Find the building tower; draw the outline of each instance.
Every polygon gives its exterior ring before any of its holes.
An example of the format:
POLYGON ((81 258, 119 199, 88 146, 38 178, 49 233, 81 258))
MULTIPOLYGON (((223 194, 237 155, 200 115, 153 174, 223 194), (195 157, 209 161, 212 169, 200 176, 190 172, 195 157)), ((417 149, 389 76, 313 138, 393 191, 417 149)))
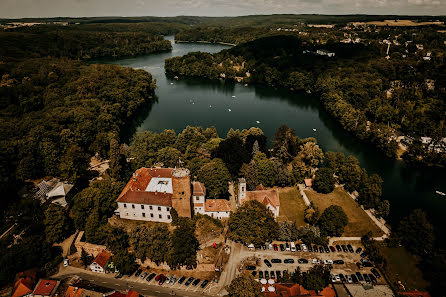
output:
POLYGON ((239 178, 238 183, 239 181, 238 192, 238 197, 239 203, 241 206, 242 200, 246 199, 246 182, 245 178, 239 178))

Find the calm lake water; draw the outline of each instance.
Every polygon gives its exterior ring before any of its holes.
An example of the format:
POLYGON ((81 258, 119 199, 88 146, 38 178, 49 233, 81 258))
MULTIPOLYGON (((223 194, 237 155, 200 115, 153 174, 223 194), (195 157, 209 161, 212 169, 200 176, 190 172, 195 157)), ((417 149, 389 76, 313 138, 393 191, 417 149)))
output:
POLYGON ((446 171, 435 168, 415 168, 407 165, 400 161, 389 159, 372 147, 353 138, 347 133, 324 111, 317 98, 311 95, 295 93, 287 90, 263 86, 246 85, 238 83, 181 77, 177 80, 165 75, 164 60, 169 57, 185 55, 189 52, 200 51, 213 53, 229 47, 222 45, 183 43, 175 44, 172 37, 166 37, 172 41, 173 48, 171 52, 116 60, 101 60, 100 63, 111 63, 129 67, 143 69, 151 73, 157 81, 156 95, 158 100, 151 107, 137 131, 151 130, 159 132, 165 129, 174 129, 177 133, 182 131, 187 125, 204 127, 215 126, 220 136, 225 137, 229 128, 240 129, 258 127, 262 129, 270 141, 273 137, 274 133, 282 123, 293 128, 300 138, 315 137, 324 151, 338 151, 356 156, 360 161, 361 166, 366 168, 369 174, 377 173, 383 177, 383 197, 391 202, 391 221, 396 222, 415 208, 421 208, 427 211, 430 218, 435 224, 439 234, 446 232, 446 224, 443 217, 446 213, 446 197, 435 194, 436 189, 446 193, 446 171))

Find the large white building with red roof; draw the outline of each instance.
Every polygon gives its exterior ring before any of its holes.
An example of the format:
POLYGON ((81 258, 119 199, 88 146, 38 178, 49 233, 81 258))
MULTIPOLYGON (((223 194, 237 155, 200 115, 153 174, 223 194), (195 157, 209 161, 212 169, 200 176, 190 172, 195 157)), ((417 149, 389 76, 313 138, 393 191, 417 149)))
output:
POLYGON ((137 170, 117 199, 118 208, 116 213, 123 219, 150 221, 170 223, 172 219, 170 211, 173 206, 180 217, 191 217, 192 213, 191 202, 191 187, 189 170, 182 168, 143 168, 137 170))
POLYGON ((263 185, 259 185, 255 191, 247 191, 246 182, 245 178, 239 178, 239 190, 238 197, 240 205, 248 201, 252 201, 254 200, 259 202, 265 205, 273 214, 276 219, 279 215, 280 205, 279 193, 277 189, 266 189, 263 185))

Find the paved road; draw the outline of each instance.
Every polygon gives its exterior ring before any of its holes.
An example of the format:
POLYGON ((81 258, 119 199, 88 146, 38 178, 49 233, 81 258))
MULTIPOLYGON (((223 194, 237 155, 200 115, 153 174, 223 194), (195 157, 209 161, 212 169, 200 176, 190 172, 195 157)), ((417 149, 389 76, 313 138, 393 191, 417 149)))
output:
POLYGON ((57 274, 52 276, 52 278, 61 279, 76 275, 83 279, 91 282, 97 285, 123 292, 129 289, 134 290, 141 294, 141 295, 153 297, 169 297, 174 296, 195 297, 199 297, 207 294, 198 289, 200 287, 185 287, 182 289, 176 288, 177 284, 172 288, 166 284, 162 286, 157 285, 154 281, 152 281, 153 285, 145 283, 144 279, 141 283, 139 278, 134 278, 124 277, 121 279, 115 279, 113 274, 106 274, 96 273, 86 270, 69 266, 70 267, 61 268, 57 274), (195 289, 199 292, 194 292, 195 289))

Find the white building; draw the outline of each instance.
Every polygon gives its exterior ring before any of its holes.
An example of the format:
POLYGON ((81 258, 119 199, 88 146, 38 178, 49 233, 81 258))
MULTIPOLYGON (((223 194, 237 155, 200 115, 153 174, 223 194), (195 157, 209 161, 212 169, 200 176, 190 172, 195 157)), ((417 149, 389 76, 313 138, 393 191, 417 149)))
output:
POLYGON ((193 191, 192 198, 194 209, 194 213, 197 214, 204 214, 205 212, 205 202, 206 190, 204 184, 200 183, 201 182, 194 181, 193 183, 192 181, 193 191))
POLYGON ((259 185, 255 191, 246 191, 246 180, 243 178, 239 178, 239 190, 238 197, 240 205, 248 201, 255 200, 265 205, 273 214, 276 219, 279 215, 280 205, 279 193, 277 189, 266 189, 263 185, 259 185))
POLYGON ((319 55, 331 57, 334 57, 335 55, 335 53, 333 52, 328 51, 323 49, 319 49, 315 52, 319 55))
POLYGON ((205 214, 217 219, 229 218, 231 211, 231 206, 229 201, 225 199, 206 199, 205 206, 205 210, 204 214, 205 214))
POLYGON ((105 273, 106 268, 108 263, 109 263, 111 256, 111 255, 108 251, 104 250, 102 250, 101 253, 98 254, 90 265, 89 268, 90 266, 91 271, 101 273, 105 273))

